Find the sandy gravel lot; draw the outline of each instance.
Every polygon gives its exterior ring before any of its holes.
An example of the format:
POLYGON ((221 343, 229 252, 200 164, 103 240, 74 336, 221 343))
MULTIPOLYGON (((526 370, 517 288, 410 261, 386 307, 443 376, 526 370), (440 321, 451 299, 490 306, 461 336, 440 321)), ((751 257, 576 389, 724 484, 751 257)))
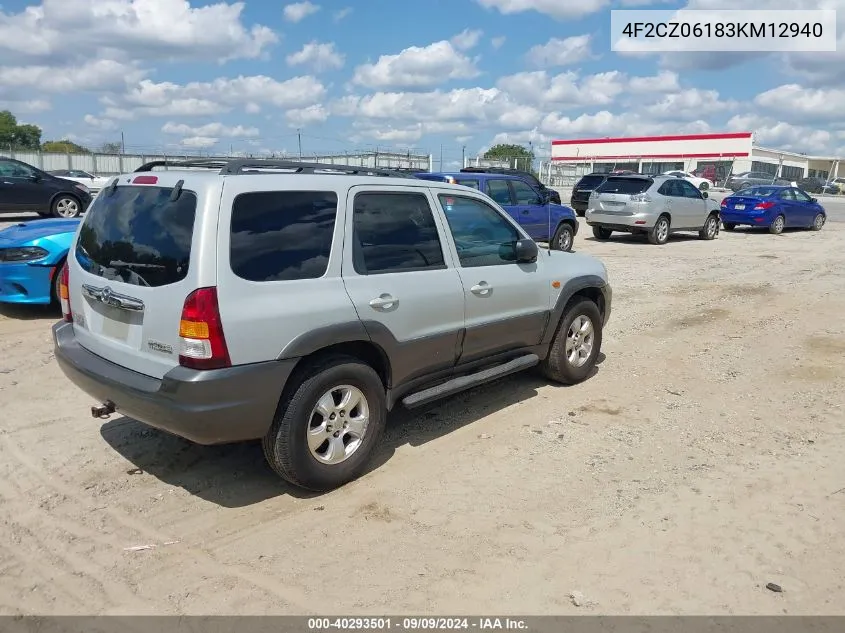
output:
POLYGON ((399 614, 411 612, 449 614, 845 614, 845 458, 845 223, 831 220, 822 232, 724 233, 714 242, 675 238, 662 249, 625 236, 598 244, 585 227, 575 246, 606 261, 616 293, 598 374, 577 388, 555 388, 527 374, 474 390, 417 413, 396 412, 375 468, 361 480, 328 495, 308 496, 286 486, 264 465, 259 445, 199 447, 118 416, 104 423, 90 419, 91 400, 65 380, 52 358, 49 311, 3 308, 0 322, 0 612, 54 614, 399 614), (765 590, 768 581, 780 584, 783 594, 765 590), (584 594, 580 608, 569 597, 575 590, 584 594), (157 545, 139 552, 124 548, 157 545))

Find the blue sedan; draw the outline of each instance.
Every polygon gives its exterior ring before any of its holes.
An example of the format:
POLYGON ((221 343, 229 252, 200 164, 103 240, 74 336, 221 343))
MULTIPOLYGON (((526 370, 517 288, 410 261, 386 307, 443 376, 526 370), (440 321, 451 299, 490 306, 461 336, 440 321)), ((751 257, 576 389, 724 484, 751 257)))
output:
POLYGON ((739 225, 745 225, 768 228, 771 234, 781 234, 785 228, 808 228, 820 231, 827 219, 826 212, 816 199, 796 187, 772 185, 759 185, 743 189, 722 200, 720 214, 724 229, 730 231, 739 225))
POLYGON ((17 224, 0 231, 0 302, 23 304, 44 304, 59 303, 58 290, 59 273, 81 219, 46 219, 17 224))

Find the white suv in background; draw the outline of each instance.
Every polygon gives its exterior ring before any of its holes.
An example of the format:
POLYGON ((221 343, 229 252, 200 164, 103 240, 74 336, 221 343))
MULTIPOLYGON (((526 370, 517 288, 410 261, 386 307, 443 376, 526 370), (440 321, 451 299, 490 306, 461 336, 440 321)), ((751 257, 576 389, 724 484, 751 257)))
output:
POLYGON ((267 461, 291 483, 318 491, 336 487, 362 474, 385 426, 387 412, 399 403, 412 408, 520 370, 539 366, 547 377, 561 383, 578 383, 593 373, 613 298, 603 263, 586 255, 538 248, 521 227, 485 194, 469 188, 365 168, 245 159, 233 161, 155 162, 113 180, 95 199, 72 244, 60 283, 64 320, 53 327, 56 359, 67 377, 98 401, 91 414, 99 418, 117 412, 205 445, 262 438, 267 461))

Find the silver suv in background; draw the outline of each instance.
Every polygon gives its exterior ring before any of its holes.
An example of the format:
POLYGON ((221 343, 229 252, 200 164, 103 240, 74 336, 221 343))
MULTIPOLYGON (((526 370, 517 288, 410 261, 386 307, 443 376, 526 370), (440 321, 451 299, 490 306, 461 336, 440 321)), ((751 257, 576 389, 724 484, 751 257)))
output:
POLYGON ((595 239, 608 240, 614 231, 646 235, 652 244, 661 245, 668 241, 670 234, 685 231, 696 231, 702 239, 712 240, 718 236, 720 224, 719 205, 710 199, 706 191, 701 191, 685 179, 669 176, 622 175, 609 177, 590 196, 585 216, 587 224, 592 227, 595 239))
POLYGON ((323 491, 343 484, 364 472, 393 406, 415 407, 521 370, 537 367, 551 380, 571 385, 592 375, 613 299, 604 264, 584 254, 539 249, 518 224, 480 190, 365 168, 245 159, 235 161, 155 162, 111 181, 97 196, 73 242, 59 283, 64 319, 53 328, 56 360, 68 378, 98 401, 91 414, 98 418, 117 412, 204 445, 262 438, 267 461, 284 479, 306 488, 323 491))

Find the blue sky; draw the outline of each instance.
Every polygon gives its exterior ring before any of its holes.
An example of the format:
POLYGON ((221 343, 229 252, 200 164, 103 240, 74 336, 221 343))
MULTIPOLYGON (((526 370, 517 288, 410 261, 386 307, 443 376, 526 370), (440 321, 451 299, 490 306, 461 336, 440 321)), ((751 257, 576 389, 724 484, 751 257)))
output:
POLYGON ((127 151, 185 151, 297 152, 297 128, 301 129, 303 153, 382 148, 439 154, 442 144, 446 167, 460 159, 463 146, 471 156, 497 142, 532 143, 541 155, 551 139, 735 130, 753 131, 759 144, 812 153, 845 153, 845 0, 757 0, 754 9, 839 8, 839 52, 774 54, 704 53, 621 55, 610 51, 609 31, 611 8, 737 8, 733 0, 431 0, 416 2, 377 0, 314 0, 307 2, 168 0, 44 0, 40 3, 5 0, 0 9, 0 108, 10 108, 21 120, 42 126, 45 140, 66 137, 92 147, 125 136, 127 151))

